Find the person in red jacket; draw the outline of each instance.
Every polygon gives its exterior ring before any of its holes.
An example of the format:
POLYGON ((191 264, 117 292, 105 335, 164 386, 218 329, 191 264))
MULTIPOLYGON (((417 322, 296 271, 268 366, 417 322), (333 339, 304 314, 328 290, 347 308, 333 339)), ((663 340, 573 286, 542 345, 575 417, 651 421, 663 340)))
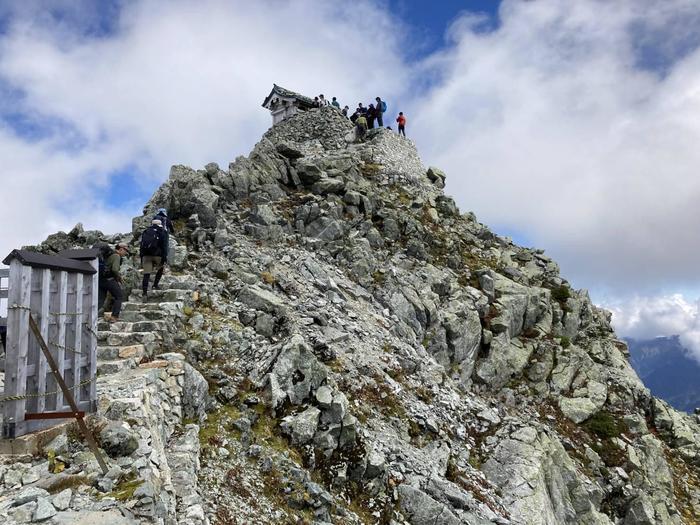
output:
POLYGON ((401 136, 402 133, 405 138, 405 130, 406 118, 403 113, 404 112, 399 112, 399 116, 397 117, 396 121, 398 124, 398 132, 401 136))

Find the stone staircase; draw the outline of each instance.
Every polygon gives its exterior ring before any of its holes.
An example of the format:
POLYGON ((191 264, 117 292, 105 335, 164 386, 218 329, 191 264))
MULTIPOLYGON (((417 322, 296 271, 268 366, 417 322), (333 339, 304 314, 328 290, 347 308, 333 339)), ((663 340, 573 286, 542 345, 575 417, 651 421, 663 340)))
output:
POLYGON ((33 469, 42 472, 42 480, 9 485, 0 477, 0 523, 14 524, 25 523, 37 517, 37 508, 45 509, 57 523, 79 523, 71 520, 83 517, 91 524, 92 513, 114 512, 113 525, 143 525, 147 523, 201 525, 207 524, 198 489, 199 452, 198 425, 187 421, 197 421, 204 417, 204 408, 208 387, 205 380, 171 344, 185 306, 193 304, 196 284, 173 276, 165 276, 162 283, 164 289, 151 292, 145 303, 139 293, 132 294, 123 306, 120 322, 98 322, 97 417, 107 425, 106 431, 131 437, 131 448, 108 458, 110 473, 103 477, 94 458, 85 448, 76 452, 66 462, 73 467, 57 475, 47 472, 47 459, 35 454, 28 465, 0 462, 0 474, 6 471, 22 474, 33 469), (89 476, 92 481, 78 483, 68 496, 69 506, 53 506, 44 492, 72 477, 89 476), (39 485, 38 496, 24 505, 16 505, 21 499, 20 493, 39 485), (100 494, 96 495, 90 485, 98 487, 100 494), (125 487, 132 487, 129 495, 125 497, 125 487))
POLYGON ((140 363, 151 360, 158 354, 165 350, 164 343, 172 334, 168 327, 181 314, 185 304, 192 304, 195 285, 190 282, 177 279, 171 276, 164 276, 159 290, 151 290, 145 303, 140 292, 133 292, 122 306, 120 321, 112 323, 102 320, 98 324, 97 370, 98 377, 118 373, 128 369, 136 368, 140 363))

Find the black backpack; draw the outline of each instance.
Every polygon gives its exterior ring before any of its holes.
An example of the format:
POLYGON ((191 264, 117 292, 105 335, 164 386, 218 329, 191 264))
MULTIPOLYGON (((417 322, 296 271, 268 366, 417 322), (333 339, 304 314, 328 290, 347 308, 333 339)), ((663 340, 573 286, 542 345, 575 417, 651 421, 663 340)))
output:
POLYGON ((162 234, 161 229, 157 226, 153 225, 142 232, 141 243, 141 255, 148 255, 153 256, 162 255, 161 251, 162 249, 162 234))
POLYGON ((110 271, 105 263, 109 257, 114 251, 108 243, 104 242, 99 242, 94 245, 93 248, 99 250, 98 259, 98 274, 99 278, 103 279, 112 277, 111 269, 110 271))

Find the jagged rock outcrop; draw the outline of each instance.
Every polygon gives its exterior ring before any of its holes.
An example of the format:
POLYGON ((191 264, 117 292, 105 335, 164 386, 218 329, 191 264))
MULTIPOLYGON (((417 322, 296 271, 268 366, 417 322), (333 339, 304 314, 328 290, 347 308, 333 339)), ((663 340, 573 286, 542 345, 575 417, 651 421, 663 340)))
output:
MULTIPOLYGON (((168 464, 184 466, 179 486, 152 485, 152 501, 164 501, 152 519, 220 523, 546 524, 695 523, 700 519, 700 428, 697 416, 682 415, 651 396, 628 364, 626 346, 612 331, 609 314, 592 304, 586 292, 573 290, 544 252, 520 247, 490 231, 443 193, 445 174, 436 168, 425 169, 412 143, 384 129, 370 131, 362 144, 347 144, 350 123, 331 107, 297 114, 268 131, 249 156, 236 159, 226 170, 212 163, 199 171, 177 165, 134 223, 133 241, 158 207, 167 207, 177 225, 172 247, 193 299, 181 308, 162 350, 179 353, 207 379, 210 397, 195 445, 195 428, 176 420, 168 464)), ((202 416, 202 403, 187 414, 202 416)), ((205 398, 199 381, 196 400, 205 398)), ((53 249, 57 239, 39 248, 53 249)))

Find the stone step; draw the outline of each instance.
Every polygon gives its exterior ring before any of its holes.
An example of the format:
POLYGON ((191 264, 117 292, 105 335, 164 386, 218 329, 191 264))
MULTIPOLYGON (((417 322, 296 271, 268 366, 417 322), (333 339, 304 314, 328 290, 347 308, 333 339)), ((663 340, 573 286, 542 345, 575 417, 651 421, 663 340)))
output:
POLYGON ((144 321, 140 321, 132 323, 131 330, 133 332, 155 332, 162 331, 167 329, 167 322, 163 320, 148 320, 144 321))
POLYGON ((112 323, 102 320, 98 321, 97 328, 98 332, 100 331, 109 332, 107 331, 118 332, 127 332, 132 331, 131 327, 132 323, 121 319, 121 316, 119 321, 112 323))
MULTIPOLYGON (((161 289, 159 290, 149 290, 147 301, 149 303, 184 301, 188 302, 192 300, 193 291, 180 289, 161 289)), ((129 297, 129 302, 144 302, 140 291, 135 291, 129 297)))
POLYGON ((137 364, 135 359, 117 359, 119 360, 99 361, 97 363, 97 375, 101 376, 117 374, 126 370, 132 369, 136 368, 137 364))
POLYGON ((132 310, 128 311, 123 311, 119 319, 130 322, 153 321, 166 320, 172 317, 170 313, 160 310, 132 310))
POLYGON ((109 331, 107 332, 98 332, 98 345, 103 346, 128 346, 138 344, 154 343, 159 339, 157 335, 152 332, 115 332, 109 331))
POLYGON ((107 361, 132 358, 138 361, 146 354, 146 347, 142 344, 135 344, 137 345, 123 346, 97 346, 97 353, 98 361, 107 361))
POLYGON ((128 311, 135 312, 156 311, 160 311, 176 313, 182 310, 185 304, 181 301, 165 301, 158 303, 151 303, 153 302, 144 303, 138 299, 136 300, 123 303, 122 308, 122 312, 126 312, 128 311))
POLYGON ((164 275, 160 281, 160 285, 161 289, 172 289, 195 290, 198 286, 198 282, 193 280, 188 277, 182 278, 176 276, 168 275, 164 275))

